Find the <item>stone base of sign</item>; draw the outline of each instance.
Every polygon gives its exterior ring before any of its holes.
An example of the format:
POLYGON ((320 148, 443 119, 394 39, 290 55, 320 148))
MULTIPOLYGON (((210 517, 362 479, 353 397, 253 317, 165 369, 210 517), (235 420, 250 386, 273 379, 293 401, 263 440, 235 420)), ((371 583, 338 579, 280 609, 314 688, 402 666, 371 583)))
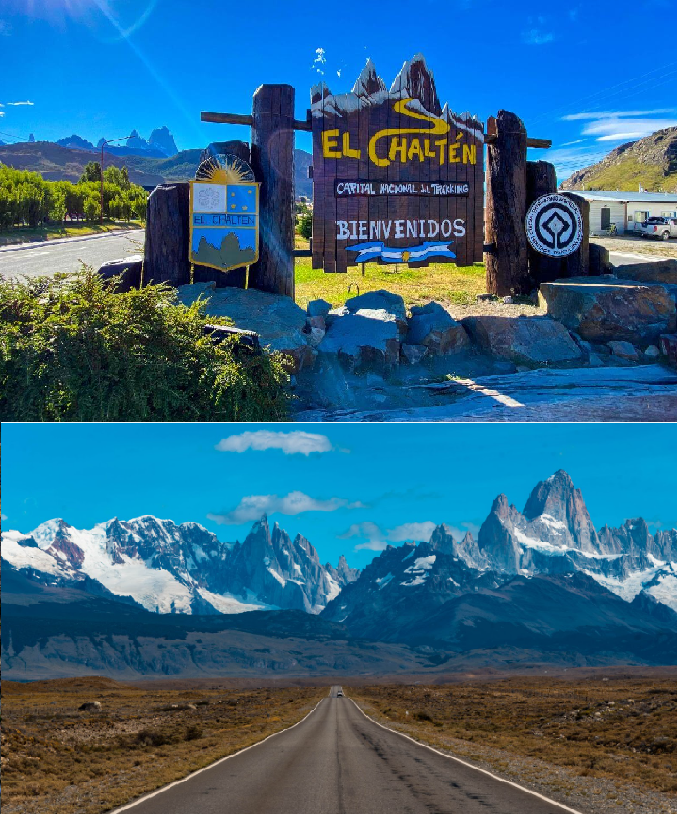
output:
MULTIPOLYGON (((658 364, 641 366, 561 369, 542 368, 525 372, 494 375, 476 375, 426 387, 403 388, 401 384, 388 388, 388 384, 372 390, 371 400, 351 392, 339 403, 298 402, 295 421, 464 422, 542 422, 677 421, 677 372, 658 364)), ((333 370, 327 377, 328 383, 337 379, 333 370)))
POLYGON ((463 318, 462 323, 473 341, 480 347, 498 357, 510 360, 517 365, 529 367, 551 366, 555 367, 578 366, 585 364, 585 357, 583 352, 563 325, 556 321, 546 317, 523 317, 478 316, 463 318))
POLYGON ((217 289, 213 281, 178 287, 179 300, 187 306, 200 297, 207 301, 206 312, 210 315, 230 317, 236 327, 258 334, 261 345, 290 357, 289 371, 295 373, 314 364, 316 353, 310 342, 310 334, 306 322, 306 313, 288 297, 250 289, 225 288, 217 289))
POLYGON ((143 258, 141 255, 134 255, 122 259, 109 261, 105 263, 99 268, 98 273, 101 278, 107 281, 117 277, 120 278, 116 285, 115 292, 120 293, 127 292, 135 288, 137 289, 141 287, 142 280, 143 258))
POLYGON ((648 284, 608 277, 586 277, 561 280, 541 285, 541 292, 547 304, 549 314, 584 339, 593 342, 626 341, 644 347, 657 342, 660 334, 674 332, 677 318, 674 295, 666 286, 658 284, 648 284))

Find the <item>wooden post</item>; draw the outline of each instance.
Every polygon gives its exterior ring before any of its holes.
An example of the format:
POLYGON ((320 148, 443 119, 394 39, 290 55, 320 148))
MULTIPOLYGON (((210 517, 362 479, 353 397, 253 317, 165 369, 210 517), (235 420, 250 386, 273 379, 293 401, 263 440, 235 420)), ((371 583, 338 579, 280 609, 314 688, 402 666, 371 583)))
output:
POLYGON ((583 226, 583 235, 580 247, 573 253, 563 259, 561 277, 569 277, 588 276, 590 272, 590 250, 589 246, 590 220, 590 203, 584 198, 573 193, 565 192, 563 194, 577 205, 581 213, 583 226))
POLYGON ((258 262, 250 267, 249 286, 261 290, 294 297, 294 89, 288 85, 263 85, 256 90, 253 98, 251 140, 251 164, 257 180, 261 182, 260 203, 260 252, 258 262))
MULTIPOLYGON (((246 267, 236 268, 226 272, 197 264, 193 264, 193 283, 214 281, 217 288, 230 287, 236 287, 244 289, 246 285, 246 267)), ((251 159, 249 144, 238 139, 225 142, 217 142, 212 145, 220 153, 233 154, 250 164, 251 159)))
MULTIPOLYGON (((557 189, 555 166, 545 161, 528 162, 526 166, 526 208, 527 212, 533 202, 543 195, 556 193, 557 189)), ((553 281, 563 276, 561 270, 562 262, 560 258, 553 258, 542 254, 527 245, 530 282, 532 288, 538 287, 543 282, 553 281)))
POLYGON ((489 118, 487 133, 494 137, 487 148, 485 234, 485 243, 492 247, 485 254, 487 291, 498 296, 530 293, 525 224, 526 207, 526 160, 527 136, 523 122, 513 113, 501 110, 495 118, 489 118))
POLYGON ((158 185, 148 198, 147 212, 143 277, 144 284, 166 282, 176 287, 189 282, 189 187, 188 182, 158 185))

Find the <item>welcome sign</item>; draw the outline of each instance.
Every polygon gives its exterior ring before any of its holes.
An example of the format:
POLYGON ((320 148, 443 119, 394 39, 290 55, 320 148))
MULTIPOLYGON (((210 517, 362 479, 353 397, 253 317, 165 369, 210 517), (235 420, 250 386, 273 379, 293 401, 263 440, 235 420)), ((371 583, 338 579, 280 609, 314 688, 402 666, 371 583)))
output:
POLYGON ((350 93, 334 96, 323 83, 311 91, 314 202, 313 223, 313 267, 344 273, 348 267, 368 260, 424 266, 432 262, 452 262, 463 267, 483 259, 483 124, 468 114, 459 116, 440 106, 432 75, 420 54, 406 62, 389 91, 369 60, 350 93))

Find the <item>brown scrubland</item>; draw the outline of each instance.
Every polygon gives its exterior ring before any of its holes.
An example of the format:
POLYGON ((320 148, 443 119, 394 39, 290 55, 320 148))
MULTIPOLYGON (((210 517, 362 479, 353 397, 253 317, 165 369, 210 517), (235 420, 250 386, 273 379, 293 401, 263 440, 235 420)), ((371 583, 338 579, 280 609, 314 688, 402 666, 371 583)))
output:
MULTIPOLYGON (((27 683, 3 681, 2 775, 2 806, 4 814, 100 814, 237 751, 301 720, 327 693, 327 685, 343 680, 345 692, 376 720, 425 742, 486 765, 488 748, 497 754, 537 759, 587 778, 609 778, 617 786, 677 796, 677 680, 669 673, 642 675, 611 668, 604 673, 527 676, 449 676, 430 685, 431 677, 392 677, 389 682, 365 686, 363 678, 313 679, 324 686, 305 686, 308 680, 265 680, 255 687, 251 679, 163 679, 124 683, 101 677, 65 679, 27 683), (93 709, 79 709, 96 701, 93 709)), ((501 775, 500 760, 491 767, 501 775)))
POLYGON ((425 686, 365 686, 350 688, 349 695, 377 720, 434 746, 454 750, 454 741, 491 746, 513 754, 534 758, 574 770, 580 776, 605 777, 651 791, 677 793, 677 683, 674 678, 616 677, 572 680, 516 677, 485 683, 425 686))
POLYGON ((231 689, 202 687, 198 690, 139 688, 97 677, 21 683, 4 681, 2 685, 2 814, 97 814, 122 804, 252 744, 301 720, 327 692, 326 688, 231 689), (99 702, 101 709, 79 710, 81 704, 99 702))

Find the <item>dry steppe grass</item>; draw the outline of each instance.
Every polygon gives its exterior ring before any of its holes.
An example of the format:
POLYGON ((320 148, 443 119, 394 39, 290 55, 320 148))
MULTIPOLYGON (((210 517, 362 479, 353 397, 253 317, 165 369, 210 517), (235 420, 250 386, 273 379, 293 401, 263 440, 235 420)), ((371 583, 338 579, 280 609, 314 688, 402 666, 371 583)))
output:
POLYGON ((326 688, 270 688, 232 689, 224 688, 176 689, 137 688, 99 677, 22 683, 2 682, 2 808, 4 814, 97 814, 117 806, 254 743, 300 720, 327 692, 326 688), (101 704, 100 711, 79 711, 80 704, 95 701, 101 704))
POLYGON ((388 686, 356 687, 349 690, 350 697, 362 704, 368 714, 434 746, 453 749, 452 738, 471 744, 488 745, 517 755, 539 759, 555 765, 572 769, 581 776, 605 777, 640 788, 677 794, 677 682, 672 678, 624 678, 572 680, 516 677, 500 681, 444 686, 388 686))

